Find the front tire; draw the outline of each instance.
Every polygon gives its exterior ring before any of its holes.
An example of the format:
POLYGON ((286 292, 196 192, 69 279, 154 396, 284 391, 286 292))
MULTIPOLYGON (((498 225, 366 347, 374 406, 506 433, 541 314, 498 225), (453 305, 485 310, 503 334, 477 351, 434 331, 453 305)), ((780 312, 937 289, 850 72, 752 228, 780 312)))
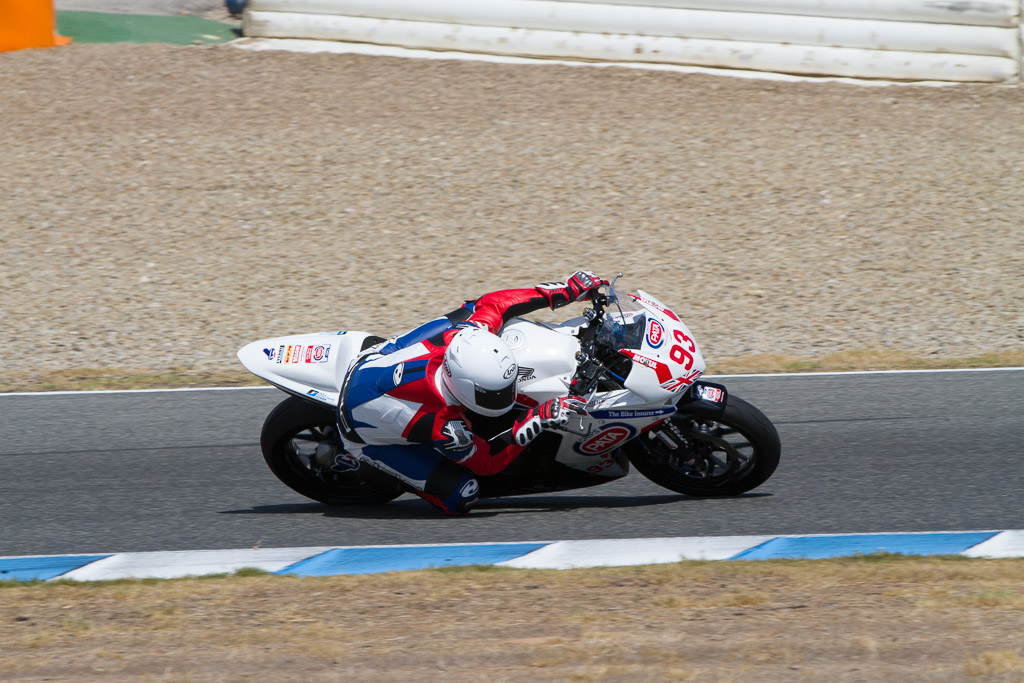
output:
POLYGON ((356 471, 336 472, 330 469, 333 454, 344 451, 335 422, 334 411, 294 397, 289 397, 276 406, 266 419, 261 434, 261 447, 265 461, 277 478, 296 492, 314 500, 330 505, 375 504, 388 502, 405 492, 404 486, 398 481, 363 464, 356 471))
POLYGON ((696 497, 735 496, 752 490, 770 478, 779 464, 781 449, 778 433, 768 418, 753 405, 730 394, 724 412, 714 417, 676 415, 646 434, 626 445, 630 460, 636 469, 653 482, 670 490, 696 497))

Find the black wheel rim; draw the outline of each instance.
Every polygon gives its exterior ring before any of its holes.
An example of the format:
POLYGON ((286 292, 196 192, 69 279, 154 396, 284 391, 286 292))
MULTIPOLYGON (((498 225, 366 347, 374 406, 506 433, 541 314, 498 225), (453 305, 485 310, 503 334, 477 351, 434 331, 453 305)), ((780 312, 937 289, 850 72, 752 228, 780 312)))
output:
POLYGON ((756 462, 756 450, 747 437, 738 429, 725 423, 712 420, 690 419, 674 419, 667 422, 663 429, 652 431, 647 446, 657 454, 662 466, 669 470, 674 477, 681 479, 689 486, 712 489, 737 481, 748 475, 756 462))
POLYGON ((331 469, 335 455, 344 449, 334 425, 315 425, 304 427, 283 439, 287 465, 292 472, 300 477, 318 482, 329 487, 332 493, 345 496, 363 495, 379 491, 381 487, 360 477, 358 469, 338 473, 331 469))

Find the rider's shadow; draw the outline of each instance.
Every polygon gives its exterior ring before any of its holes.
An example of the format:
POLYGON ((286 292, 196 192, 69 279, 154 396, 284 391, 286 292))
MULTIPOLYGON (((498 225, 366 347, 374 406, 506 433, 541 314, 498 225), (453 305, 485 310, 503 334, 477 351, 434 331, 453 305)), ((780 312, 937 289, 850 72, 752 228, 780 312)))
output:
MULTIPOLYGON (((581 509, 621 509, 640 508, 685 502, 693 504, 716 500, 708 498, 693 498, 679 494, 647 496, 563 496, 541 495, 487 499, 479 501, 470 514, 462 517, 451 517, 443 515, 429 503, 414 497, 403 498, 385 504, 332 506, 319 503, 304 503, 256 506, 247 509, 225 510, 220 514, 252 514, 256 515, 291 514, 318 514, 326 517, 350 519, 405 520, 443 519, 448 520, 467 520, 506 516, 512 514, 527 514, 561 512, 570 512, 581 509)), ((746 493, 729 499, 763 497, 772 495, 767 493, 746 493)))

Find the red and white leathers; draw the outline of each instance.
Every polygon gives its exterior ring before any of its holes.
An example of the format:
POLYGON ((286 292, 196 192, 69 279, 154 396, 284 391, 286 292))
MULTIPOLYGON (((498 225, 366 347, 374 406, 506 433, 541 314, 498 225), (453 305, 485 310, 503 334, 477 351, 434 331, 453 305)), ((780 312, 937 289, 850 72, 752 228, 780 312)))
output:
MULTIPOLYGON (((491 476, 505 469, 541 430, 568 419, 566 411, 580 408, 576 403, 532 409, 517 422, 514 410, 509 413, 508 429, 487 440, 474 433, 467 411, 444 386, 440 375, 446 347, 461 326, 474 325, 496 334, 509 319, 545 307, 557 308, 579 298, 605 281, 584 277, 585 288, 576 274, 566 283, 546 283, 533 289, 511 289, 489 293, 440 318, 372 348, 349 375, 338 412, 339 424, 349 454, 363 458, 405 481, 423 497, 450 513, 468 512, 480 489, 473 475, 491 476)), ((356 467, 355 461, 338 460, 334 468, 349 466, 356 467)))

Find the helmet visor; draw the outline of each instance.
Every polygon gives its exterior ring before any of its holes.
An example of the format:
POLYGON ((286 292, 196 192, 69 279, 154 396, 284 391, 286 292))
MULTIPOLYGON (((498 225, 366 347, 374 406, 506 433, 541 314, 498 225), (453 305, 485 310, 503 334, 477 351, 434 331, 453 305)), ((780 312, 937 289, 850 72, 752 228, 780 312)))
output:
POLYGON ((495 390, 484 389, 478 385, 474 385, 475 394, 475 403, 481 407, 490 410, 509 410, 513 405, 517 396, 516 387, 516 382, 514 381, 506 387, 495 390))

